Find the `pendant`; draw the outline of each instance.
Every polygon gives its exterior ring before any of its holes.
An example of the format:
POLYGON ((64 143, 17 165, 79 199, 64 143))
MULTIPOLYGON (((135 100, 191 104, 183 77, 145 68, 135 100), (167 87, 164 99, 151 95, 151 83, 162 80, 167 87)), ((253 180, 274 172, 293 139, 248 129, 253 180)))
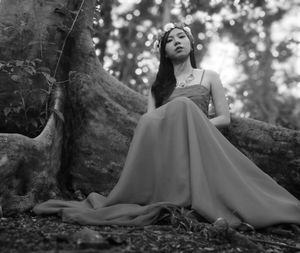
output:
POLYGON ((179 82, 179 84, 178 82, 176 86, 180 88, 182 88, 186 86, 186 83, 184 82, 179 82))
POLYGON ((176 83, 176 87, 181 88, 183 88, 188 84, 193 81, 195 77, 194 78, 193 72, 192 70, 192 72, 184 81, 178 82, 176 83))

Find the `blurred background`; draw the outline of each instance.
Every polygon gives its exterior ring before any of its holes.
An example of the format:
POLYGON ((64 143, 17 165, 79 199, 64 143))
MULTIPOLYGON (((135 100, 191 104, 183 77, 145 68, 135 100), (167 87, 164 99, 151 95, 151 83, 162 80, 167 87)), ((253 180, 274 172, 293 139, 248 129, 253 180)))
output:
POLYGON ((195 39, 196 59, 199 68, 211 69, 219 73, 225 89, 232 113, 242 117, 249 117, 296 130, 300 130, 300 0, 256 0, 252 1, 244 0, 97 0, 97 6, 94 19, 94 42, 97 55, 105 70, 132 89, 146 96, 153 81, 158 67, 158 55, 153 50, 153 44, 156 38, 157 30, 162 28, 164 24, 171 22, 183 22, 190 26, 195 39))

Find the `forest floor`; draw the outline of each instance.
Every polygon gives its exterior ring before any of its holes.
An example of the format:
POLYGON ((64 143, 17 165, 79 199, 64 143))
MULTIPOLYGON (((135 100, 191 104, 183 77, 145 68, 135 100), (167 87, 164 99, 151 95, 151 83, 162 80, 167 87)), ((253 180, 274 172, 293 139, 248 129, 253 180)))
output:
POLYGON ((193 222, 184 220, 170 224, 151 225, 142 227, 108 226, 88 226, 72 224, 62 222, 60 217, 54 216, 36 216, 29 212, 9 217, 4 217, 0 218, 0 252, 4 253, 8 252, 13 253, 19 252, 70 253, 85 253, 104 252, 108 253, 121 252, 235 252, 266 252, 270 253, 289 252, 296 252, 300 253, 300 238, 299 227, 287 229, 281 226, 274 227, 270 229, 251 231, 252 230, 237 231, 227 227, 224 228, 224 222, 217 225, 203 222, 197 222, 197 227, 193 226, 193 222))

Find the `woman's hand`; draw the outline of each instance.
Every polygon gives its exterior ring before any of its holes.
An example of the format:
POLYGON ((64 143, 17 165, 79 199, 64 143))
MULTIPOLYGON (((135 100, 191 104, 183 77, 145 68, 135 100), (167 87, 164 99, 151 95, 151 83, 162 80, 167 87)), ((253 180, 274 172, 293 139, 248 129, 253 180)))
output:
POLYGON ((215 117, 211 119, 210 120, 211 123, 218 128, 221 128, 229 125, 230 123, 230 118, 225 117, 224 115, 220 115, 220 116, 215 117))

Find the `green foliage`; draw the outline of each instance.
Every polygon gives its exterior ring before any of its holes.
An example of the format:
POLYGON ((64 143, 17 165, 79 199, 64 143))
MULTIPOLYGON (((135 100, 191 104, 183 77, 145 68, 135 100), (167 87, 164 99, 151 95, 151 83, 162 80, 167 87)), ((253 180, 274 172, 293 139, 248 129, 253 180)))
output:
POLYGON ((50 112, 54 114, 64 122, 63 114, 59 111, 48 107, 53 85, 62 83, 67 81, 56 82, 57 73, 60 66, 68 39, 78 18, 79 14, 83 7, 84 1, 82 1, 78 11, 69 11, 63 4, 60 9, 56 7, 54 11, 57 15, 66 17, 65 22, 56 27, 47 26, 47 31, 43 31, 35 17, 21 10, 16 12, 15 17, 17 24, 13 23, 5 22, 0 23, 0 27, 3 28, 0 32, 4 39, 0 41, 0 58, 9 60, 4 60, 0 62, 0 82, 2 86, 0 89, 0 96, 2 96, 2 100, 0 100, 0 132, 14 132, 33 137, 37 136, 44 127, 48 119, 50 112), (65 36, 62 45, 60 49, 57 48, 57 42, 55 38, 58 32, 65 36), (35 55, 40 55, 40 59, 31 59, 35 55), (47 67, 55 65, 54 70, 47 67), (41 37, 45 37, 45 42, 41 37))
MULTIPOLYGON (((293 8, 298 6, 295 1, 291 1, 285 4, 276 3, 271 1, 250 3, 242 1, 237 5, 229 5, 230 16, 235 17, 234 19, 225 19, 223 28, 220 32, 220 36, 229 36, 234 43, 239 47, 239 54, 236 60, 236 65, 242 67, 244 76, 238 80, 239 84, 231 83, 236 86, 235 99, 243 102, 243 107, 239 113, 257 119, 295 129, 300 129, 300 121, 294 120, 289 116, 292 115, 297 119, 296 110, 300 100, 294 97, 294 105, 289 102, 291 96, 287 93, 279 93, 284 86, 288 89, 295 87, 298 82, 291 76, 296 74, 290 72, 283 66, 292 64, 293 56, 298 53, 294 49, 299 45, 300 41, 296 39, 295 33, 290 34, 289 37, 282 40, 275 40, 274 26, 279 25, 284 18, 288 17, 293 8), (282 72, 286 73, 282 76, 282 72)), ((293 29, 293 26, 288 29, 293 29)), ((276 31, 277 34, 281 32, 276 31)))
POLYGON ((43 67, 39 67, 42 60, 38 59, 32 60, 13 60, 6 62, 0 62, 0 79, 2 83, 5 83, 5 88, 9 94, 3 94, 3 97, 1 101, 1 107, 0 116, 3 120, 0 126, 2 132, 7 132, 7 128, 11 132, 16 132, 28 135, 29 136, 36 136, 42 129, 46 123, 48 116, 48 100, 51 93, 52 87, 55 82, 54 78, 50 76, 50 69, 43 67), (45 85, 40 85, 42 83, 45 85))

